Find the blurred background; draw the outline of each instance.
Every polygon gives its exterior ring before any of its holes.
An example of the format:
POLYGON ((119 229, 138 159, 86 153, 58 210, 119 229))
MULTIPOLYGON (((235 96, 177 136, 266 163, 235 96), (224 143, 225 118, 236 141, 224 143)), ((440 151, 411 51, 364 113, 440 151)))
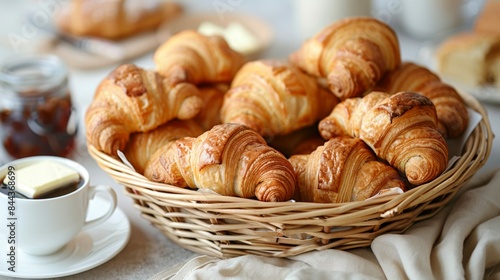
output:
MULTIPOLYGON (((354 15, 366 15, 378 18, 391 25, 400 35, 419 40, 431 40, 471 25, 472 21, 482 7, 484 0, 360 0, 356 1, 340 0, 317 0, 313 1, 301 0, 275 0, 271 2, 263 0, 212 0, 208 1, 192 0, 184 0, 178 2, 184 9, 183 16, 201 13, 215 13, 221 20, 233 13, 242 13, 257 17, 263 20, 273 28, 274 36, 271 44, 261 56, 268 57, 281 58, 299 47, 302 41, 316 31, 339 18, 354 15)), ((0 59, 13 54, 21 52, 39 51, 47 47, 47 39, 53 24, 53 13, 59 10, 66 4, 67 0, 0 0, 0 59)), ((410 45, 403 45, 402 49, 404 58, 414 56, 417 50, 410 45)), ((153 1, 127 0, 140 6, 150 5, 153 1)), ((117 2, 114 0, 87 0, 101 6, 106 2, 117 2)))

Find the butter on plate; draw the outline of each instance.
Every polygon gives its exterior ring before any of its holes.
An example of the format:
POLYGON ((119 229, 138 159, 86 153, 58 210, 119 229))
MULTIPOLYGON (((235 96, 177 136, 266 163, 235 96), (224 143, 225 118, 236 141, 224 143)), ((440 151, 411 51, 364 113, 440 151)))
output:
MULTIPOLYGON (((29 198, 36 198, 69 184, 78 182, 80 177, 79 173, 75 170, 63 164, 52 161, 42 161, 19 169, 15 172, 16 182, 16 191, 29 198)), ((8 178, 5 178, 3 183, 8 184, 8 178)))
POLYGON ((217 35, 223 36, 224 38, 232 49, 245 55, 251 53, 256 50, 259 46, 259 41, 257 37, 243 25, 237 22, 232 22, 227 25, 227 27, 222 27, 216 24, 207 21, 200 24, 198 28, 198 32, 208 36, 217 35))

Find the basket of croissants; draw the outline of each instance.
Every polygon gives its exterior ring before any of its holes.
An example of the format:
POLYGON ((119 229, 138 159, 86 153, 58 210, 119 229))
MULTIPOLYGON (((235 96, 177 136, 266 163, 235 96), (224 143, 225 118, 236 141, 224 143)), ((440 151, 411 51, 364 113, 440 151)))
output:
POLYGON ((284 60, 247 60, 229 47, 222 37, 205 35, 193 30, 179 31, 158 47, 153 56, 155 70, 144 69, 132 64, 121 64, 102 80, 85 115, 86 135, 89 151, 100 167, 120 184, 144 218, 177 244, 198 253, 222 257, 229 257, 247 254, 282 257, 331 248, 346 249, 369 246, 375 237, 388 232, 403 232, 414 223, 432 216, 450 201, 453 196, 485 163, 490 153, 493 136, 486 112, 474 98, 441 81, 438 76, 423 66, 402 59, 396 33, 385 23, 370 17, 353 17, 334 22, 307 40, 284 60), (449 146, 467 132, 466 140, 455 155, 449 146), (480 119, 471 127, 472 115, 480 119))

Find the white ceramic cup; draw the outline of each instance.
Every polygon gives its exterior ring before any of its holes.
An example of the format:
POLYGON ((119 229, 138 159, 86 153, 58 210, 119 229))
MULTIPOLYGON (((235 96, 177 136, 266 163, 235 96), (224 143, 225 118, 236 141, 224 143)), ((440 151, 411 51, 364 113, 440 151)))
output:
POLYGON ((462 8, 464 0, 401 0, 402 7, 400 20, 402 26, 408 34, 414 37, 426 39, 441 35, 444 36, 447 31, 451 32, 463 23, 462 8))
POLYGON ((107 220, 113 213, 117 204, 117 196, 112 188, 105 186, 91 186, 89 182, 89 173, 83 166, 76 162, 65 158, 49 156, 36 156, 15 160, 0 167, 0 179, 4 178, 10 169, 18 170, 23 167, 44 160, 56 161, 76 170, 81 176, 83 183, 79 188, 68 194, 52 198, 38 199, 15 198, 13 205, 8 195, 0 193, 0 209, 2 224, 12 223, 16 226, 10 228, 3 226, 2 230, 7 231, 5 243, 0 245, 19 249, 24 253, 32 255, 46 255, 54 253, 61 249, 67 244, 83 229, 95 226, 107 220), (91 221, 86 220, 89 201, 99 192, 105 194, 109 201, 109 207, 103 215, 91 221), (13 212, 13 216, 8 215, 9 206, 14 206, 13 212))
POLYGON ((294 0, 294 11, 300 33, 301 39, 305 39, 310 38, 325 27, 340 19, 347 17, 360 16, 371 16, 372 8, 371 0, 294 0))

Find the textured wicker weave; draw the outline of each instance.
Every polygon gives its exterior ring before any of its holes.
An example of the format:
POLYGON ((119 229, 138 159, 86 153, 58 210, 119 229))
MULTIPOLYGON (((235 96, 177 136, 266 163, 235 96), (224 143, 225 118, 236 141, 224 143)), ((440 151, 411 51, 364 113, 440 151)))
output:
POLYGON ((468 140, 461 157, 452 168, 431 182, 408 191, 402 194, 378 197, 366 201, 329 204, 293 202, 269 203, 247 199, 209 194, 159 183, 152 182, 129 168, 118 159, 109 156, 89 146, 90 153, 102 169, 125 187, 126 194, 134 200, 135 207, 141 212, 143 217, 149 221, 169 238, 183 247, 198 253, 221 257, 229 257, 248 254, 282 257, 296 255, 315 250, 322 250, 330 248, 345 249, 369 246, 374 238, 386 232, 403 232, 415 222, 429 218, 449 202, 454 195, 485 163, 491 151, 493 136, 486 112, 476 100, 467 94, 462 94, 469 107, 482 115, 483 119, 475 129, 468 140))

